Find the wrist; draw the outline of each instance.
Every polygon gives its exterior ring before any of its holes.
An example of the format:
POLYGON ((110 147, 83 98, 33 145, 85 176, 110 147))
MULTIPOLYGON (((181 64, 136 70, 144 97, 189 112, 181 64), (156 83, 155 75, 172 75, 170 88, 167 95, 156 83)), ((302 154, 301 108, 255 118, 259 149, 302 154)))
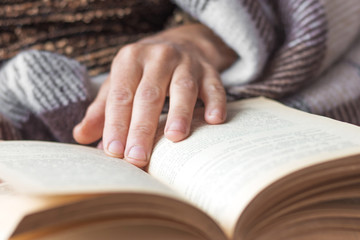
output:
POLYGON ((204 25, 200 24, 193 25, 188 27, 193 29, 188 29, 189 33, 188 32, 187 36, 191 42, 192 40, 206 60, 217 69, 220 73, 226 69, 232 65, 238 58, 238 56, 236 52, 232 50, 229 46, 224 43, 221 38, 216 35, 213 31, 204 25), (195 31, 200 32, 199 37, 196 38, 191 36, 196 36, 195 31))

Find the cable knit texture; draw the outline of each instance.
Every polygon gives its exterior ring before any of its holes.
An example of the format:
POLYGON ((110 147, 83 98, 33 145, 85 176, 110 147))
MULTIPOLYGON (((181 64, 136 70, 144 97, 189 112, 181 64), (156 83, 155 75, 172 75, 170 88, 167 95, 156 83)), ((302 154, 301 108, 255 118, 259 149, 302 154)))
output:
POLYGON ((90 101, 89 88, 89 81, 85 67, 81 65, 76 61, 57 54, 42 51, 30 50, 19 54, 5 65, 0 71, 0 113, 9 120, 16 127, 22 131, 24 138, 54 140, 72 142, 72 127, 81 120, 90 101))

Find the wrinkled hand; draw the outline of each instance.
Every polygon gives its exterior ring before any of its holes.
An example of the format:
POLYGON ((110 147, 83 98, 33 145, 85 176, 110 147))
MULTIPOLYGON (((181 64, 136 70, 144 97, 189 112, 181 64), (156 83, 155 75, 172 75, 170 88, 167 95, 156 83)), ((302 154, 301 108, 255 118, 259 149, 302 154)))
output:
POLYGON ((104 150, 110 156, 122 158, 139 167, 143 167, 147 165, 151 154, 154 138, 165 97, 168 95, 170 99, 169 111, 164 134, 170 140, 175 142, 185 139, 189 134, 194 106, 198 97, 205 103, 205 120, 210 124, 218 124, 224 122, 226 118, 226 96, 218 72, 229 65, 236 57, 232 51, 226 47, 222 46, 229 55, 230 60, 224 61, 220 56, 221 48, 212 45, 219 44, 219 40, 208 30, 200 24, 169 30, 126 46, 121 49, 113 60, 109 77, 102 86, 96 98, 89 108, 83 120, 74 130, 74 137, 79 143, 86 144, 96 141, 102 137, 104 150), (198 37, 197 40, 191 39, 198 37))

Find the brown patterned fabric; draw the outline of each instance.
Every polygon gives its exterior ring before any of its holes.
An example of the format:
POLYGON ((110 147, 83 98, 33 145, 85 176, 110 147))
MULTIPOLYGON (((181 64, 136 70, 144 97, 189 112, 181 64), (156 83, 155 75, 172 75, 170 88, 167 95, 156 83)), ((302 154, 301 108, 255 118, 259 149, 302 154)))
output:
POLYGON ((123 1, 113 0, 83 0, 79 1, 67 0, 58 1, 52 0, 47 1, 39 0, 8 0, 0 2, 0 63, 14 56, 21 50, 32 49, 52 51, 76 59, 87 67, 92 76, 109 70, 110 63, 120 47, 126 44, 163 29, 166 22, 172 15, 175 6, 168 0, 127 0, 123 1))

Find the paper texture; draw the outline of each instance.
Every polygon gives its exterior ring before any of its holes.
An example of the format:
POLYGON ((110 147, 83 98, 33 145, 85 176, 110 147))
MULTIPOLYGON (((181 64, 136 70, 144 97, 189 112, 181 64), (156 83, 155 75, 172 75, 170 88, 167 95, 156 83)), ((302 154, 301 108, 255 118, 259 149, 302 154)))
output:
POLYGON ((0 143, 0 175, 4 180, 12 185, 17 192, 24 192, 31 194, 51 195, 64 194, 99 193, 117 191, 133 191, 150 192, 156 194, 174 195, 170 189, 156 181, 143 171, 128 163, 121 159, 113 158, 106 156, 101 150, 93 148, 75 145, 32 141, 6 141, 0 143))
POLYGON ((186 198, 212 216, 224 229, 228 235, 232 233, 234 225, 242 210, 257 193, 270 183, 292 171, 320 162, 342 156, 344 154, 358 153, 360 145, 360 128, 347 124, 340 124, 335 121, 293 110, 268 100, 257 99, 243 101, 230 105, 228 110, 229 120, 225 124, 213 126, 204 124, 202 120, 202 113, 198 113, 194 121, 194 131, 187 140, 177 143, 173 143, 163 138, 160 139, 156 146, 150 163, 149 172, 159 180, 167 183, 179 192, 184 194, 186 198))

